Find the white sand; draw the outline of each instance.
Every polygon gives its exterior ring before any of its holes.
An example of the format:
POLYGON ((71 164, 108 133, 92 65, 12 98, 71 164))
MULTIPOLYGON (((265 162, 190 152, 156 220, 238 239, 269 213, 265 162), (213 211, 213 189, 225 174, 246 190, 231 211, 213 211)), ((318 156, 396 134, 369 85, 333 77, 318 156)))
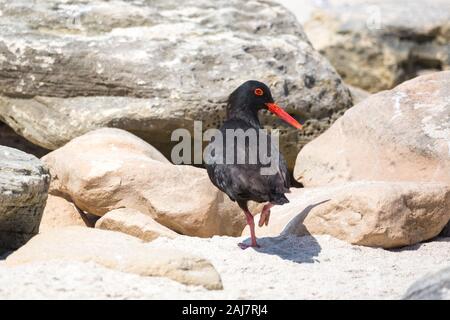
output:
POLYGON ((260 239, 261 249, 255 250, 251 249, 241 250, 236 245, 239 239, 227 237, 215 237, 211 239, 203 239, 191 237, 181 237, 174 239, 161 238, 148 245, 155 246, 164 244, 200 255, 210 260, 221 274, 224 286, 223 291, 209 291, 199 287, 188 287, 167 279, 159 278, 146 278, 114 271, 92 264, 53 262, 17 267, 8 270, 0 261, 0 299, 15 298, 83 298, 90 299, 103 298, 126 299, 335 299, 400 299, 410 284, 427 273, 437 271, 450 264, 450 237, 398 250, 387 250, 353 246, 327 236, 309 237, 299 237, 291 236, 282 238, 268 238, 260 239))

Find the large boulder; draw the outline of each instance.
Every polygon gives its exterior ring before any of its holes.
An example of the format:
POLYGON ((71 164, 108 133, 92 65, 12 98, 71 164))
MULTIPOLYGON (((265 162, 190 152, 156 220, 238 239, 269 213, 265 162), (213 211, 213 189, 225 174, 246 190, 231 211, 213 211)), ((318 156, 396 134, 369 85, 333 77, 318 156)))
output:
POLYGON ((208 289, 222 289, 222 283, 219 275, 211 263, 206 260, 181 251, 162 247, 148 247, 140 240, 134 237, 117 232, 79 227, 67 227, 61 229, 37 235, 24 246, 10 255, 6 260, 6 266, 12 267, 20 265, 44 262, 55 260, 61 260, 69 262, 93 262, 102 266, 124 272, 132 273, 144 276, 155 276, 166 277, 184 284, 193 285, 201 285, 208 289))
POLYGON ((272 116, 265 116, 265 123, 283 129, 288 138, 282 140, 282 148, 292 166, 299 148, 328 127, 346 109, 351 106, 350 94, 338 75, 326 59, 313 49, 294 16, 283 7, 271 1, 233 1, 187 0, 182 3, 164 0, 138 3, 126 1, 41 1, 32 5, 26 0, 0 3, 1 18, 0 35, 0 118, 29 140, 49 149, 56 149, 74 138, 95 128, 107 126, 125 129, 138 135, 162 151, 168 157, 175 142, 170 141, 171 132, 178 128, 186 128, 193 132, 193 120, 203 120, 203 129, 219 126, 225 115, 224 109, 227 97, 241 83, 250 79, 261 80, 270 85, 276 100, 301 122, 310 119, 302 132, 286 126, 272 116))
POLYGON ((133 209, 124 208, 113 210, 107 213, 95 223, 95 228, 106 230, 116 231, 128 234, 135 237, 139 238, 144 241, 147 242, 151 241, 161 236, 172 238, 176 237, 178 234, 158 223, 148 215, 145 214, 133 209))
POLYGON ((408 300, 450 300, 450 266, 433 274, 429 274, 420 279, 413 284, 411 286, 407 291, 403 298, 403 299, 408 300))
POLYGON ((71 199, 76 206, 87 213, 101 216, 112 210, 122 208, 134 209, 150 216, 157 222, 179 233, 188 235, 206 237, 214 235, 239 235, 245 224, 244 216, 238 206, 212 184, 205 170, 189 166, 173 165, 151 146, 142 140, 127 132, 119 129, 105 128, 96 130, 74 139, 63 147, 50 153, 42 158, 50 170, 52 177, 49 193, 71 199))
POLYGON ((404 83, 392 90, 378 93, 371 96, 350 109, 323 134, 303 148, 297 157, 294 177, 306 186, 317 186, 359 180, 414 181, 450 183, 450 70, 419 77, 404 83))
POLYGON ((346 82, 373 92, 391 88, 408 79, 413 78, 424 72, 440 70, 448 70, 450 66, 450 2, 446 0, 423 1, 419 0, 329 0, 325 1, 305 0, 279 0, 295 13, 303 24, 305 32, 316 49, 326 56, 346 82))
MULTIPOLYGON (((274 236, 291 234, 300 236, 312 234, 327 234, 353 244, 376 247, 391 248, 409 245, 433 238, 438 235, 450 219, 450 185, 439 183, 389 182, 374 182, 363 181, 347 183, 337 186, 301 189, 294 190, 288 196, 290 203, 272 208, 271 220, 268 227, 257 228, 257 236, 274 236)), ((245 236, 249 234, 248 226, 244 231, 245 236)))
POLYGON ((24 244, 39 231, 39 225, 46 202, 50 179, 49 173, 40 160, 33 156, 12 148, 0 146, 0 252, 10 250, 16 249, 24 244))

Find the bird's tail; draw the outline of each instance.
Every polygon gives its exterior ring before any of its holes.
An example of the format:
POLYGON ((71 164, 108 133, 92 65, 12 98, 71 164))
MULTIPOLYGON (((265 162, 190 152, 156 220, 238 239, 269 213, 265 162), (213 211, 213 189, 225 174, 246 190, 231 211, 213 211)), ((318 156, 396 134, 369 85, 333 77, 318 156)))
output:
POLYGON ((289 201, 286 197, 285 195, 280 193, 281 194, 273 194, 271 199, 270 202, 274 204, 281 205, 288 203, 289 203, 289 201))

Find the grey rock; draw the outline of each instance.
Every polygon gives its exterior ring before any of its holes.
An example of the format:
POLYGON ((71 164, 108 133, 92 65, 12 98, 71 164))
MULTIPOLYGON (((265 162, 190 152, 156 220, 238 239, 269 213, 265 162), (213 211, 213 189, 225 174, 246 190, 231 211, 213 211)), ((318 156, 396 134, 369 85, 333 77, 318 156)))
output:
POLYGON ((407 291, 403 298, 403 299, 408 300, 450 300, 450 267, 448 267, 435 273, 424 277, 413 284, 407 291))
POLYGON ((203 129, 219 126, 224 116, 224 108, 228 94, 247 79, 258 79, 270 85, 278 102, 300 121, 306 122, 304 131, 296 131, 286 126, 272 116, 263 116, 265 124, 282 129, 282 150, 292 165, 300 147, 322 132, 352 104, 350 93, 330 63, 313 49, 296 18, 283 7, 271 1, 202 1, 187 0, 181 6, 178 2, 165 0, 149 1, 40 1, 31 5, 28 1, 21 0, 13 2, 0 2, 2 17, 0 24, 0 119, 30 141, 48 149, 58 148, 75 137, 95 128, 107 126, 121 128, 136 134, 169 156, 171 148, 177 142, 170 142, 170 135, 174 129, 182 127, 193 131, 193 120, 203 120, 203 129))
POLYGON ((40 160, 33 156, 12 148, 0 146, 0 252, 16 249, 25 243, 33 236, 38 233, 39 224, 46 201, 50 177, 47 170, 43 165, 40 160))
POLYGON ((429 71, 449 70, 450 66, 450 2, 446 0, 423 1, 419 0, 327 0, 323 1, 305 0, 299 0, 289 5, 285 0, 279 0, 290 8, 304 24, 305 31, 316 49, 326 56, 346 82, 372 92, 393 88, 400 83, 429 71))

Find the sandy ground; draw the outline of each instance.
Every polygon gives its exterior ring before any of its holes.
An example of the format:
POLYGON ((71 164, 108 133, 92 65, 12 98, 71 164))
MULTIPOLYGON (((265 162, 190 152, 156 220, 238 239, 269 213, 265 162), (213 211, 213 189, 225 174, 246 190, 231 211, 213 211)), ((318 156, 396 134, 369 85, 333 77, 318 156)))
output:
POLYGON ((108 269, 89 263, 48 262, 43 264, 36 264, 8 269, 0 261, 0 299, 22 298, 93 299, 107 298, 112 299, 373 299, 400 299, 410 284, 427 273, 437 271, 450 264, 450 238, 444 238, 399 250, 387 250, 353 246, 327 236, 307 237, 290 236, 260 239, 261 248, 257 250, 249 249, 243 251, 236 246, 239 239, 227 237, 215 237, 211 239, 203 239, 191 237, 181 237, 174 239, 159 238, 149 246, 168 245, 203 256, 210 260, 221 274, 224 287, 222 291, 209 291, 199 287, 189 287, 164 278, 145 278, 108 269))

